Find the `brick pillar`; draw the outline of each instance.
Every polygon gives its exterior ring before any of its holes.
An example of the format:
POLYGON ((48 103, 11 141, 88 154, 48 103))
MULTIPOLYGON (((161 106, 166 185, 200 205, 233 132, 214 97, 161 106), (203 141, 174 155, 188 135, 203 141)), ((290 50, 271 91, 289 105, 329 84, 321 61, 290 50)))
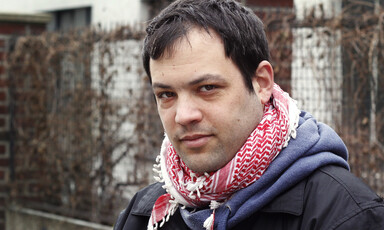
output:
POLYGON ((8 36, 0 33, 0 92, 1 96, 0 101, 0 229, 5 229, 5 208, 6 200, 8 196, 9 168, 10 148, 9 144, 10 144, 8 136, 9 128, 9 117, 10 119, 8 108, 8 89, 7 78, 5 72, 5 59, 8 36))
POLYGON ((38 34, 45 31, 46 25, 50 19, 50 15, 40 14, 12 14, 0 13, 0 230, 4 230, 6 227, 6 210, 9 198, 9 185, 11 182, 14 163, 13 160, 12 139, 10 134, 11 130, 10 123, 11 119, 9 87, 9 76, 6 70, 6 58, 8 53, 12 52, 11 47, 11 38, 16 39, 17 37, 25 35, 38 34))

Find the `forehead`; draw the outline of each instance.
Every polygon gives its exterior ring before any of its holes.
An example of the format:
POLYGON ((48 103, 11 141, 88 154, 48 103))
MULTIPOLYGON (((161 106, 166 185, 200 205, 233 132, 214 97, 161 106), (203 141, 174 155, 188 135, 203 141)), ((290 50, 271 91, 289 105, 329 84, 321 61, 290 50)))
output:
POLYGON ((192 28, 187 34, 187 35, 175 41, 171 48, 167 49, 161 57, 155 60, 150 58, 150 68, 153 81, 160 76, 174 72, 184 72, 193 71, 200 72, 198 71, 208 70, 212 71, 216 68, 223 68, 223 64, 227 64, 232 61, 225 56, 223 43, 221 38, 212 30, 207 31, 207 30, 199 28, 192 28))

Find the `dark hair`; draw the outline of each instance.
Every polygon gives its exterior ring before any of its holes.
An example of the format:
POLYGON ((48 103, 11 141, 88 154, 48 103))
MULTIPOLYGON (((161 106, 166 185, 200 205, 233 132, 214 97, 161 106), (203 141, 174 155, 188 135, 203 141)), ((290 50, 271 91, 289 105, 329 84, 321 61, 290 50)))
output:
POLYGON ((151 58, 155 60, 161 57, 166 51, 172 54, 175 42, 179 39, 186 36, 190 29, 196 27, 204 28, 209 34, 209 29, 214 30, 223 41, 226 56, 230 58, 237 65, 243 76, 246 85, 249 90, 253 90, 252 79, 257 68, 261 61, 270 59, 268 44, 264 30, 264 26, 260 19, 250 10, 242 6, 237 2, 233 0, 177 0, 164 9, 160 14, 151 21, 146 30, 147 34, 144 41, 143 54, 143 63, 145 70, 151 81, 151 76, 149 62, 151 58))

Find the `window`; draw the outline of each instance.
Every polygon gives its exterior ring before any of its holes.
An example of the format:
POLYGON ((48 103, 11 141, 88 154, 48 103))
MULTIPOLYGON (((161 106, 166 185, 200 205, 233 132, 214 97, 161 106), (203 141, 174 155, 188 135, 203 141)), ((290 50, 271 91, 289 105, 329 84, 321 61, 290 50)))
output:
POLYGON ((48 26, 48 30, 51 31, 67 31, 73 29, 86 27, 90 25, 91 21, 91 7, 84 7, 86 8, 81 8, 62 10, 50 12, 53 14, 53 19, 48 26))

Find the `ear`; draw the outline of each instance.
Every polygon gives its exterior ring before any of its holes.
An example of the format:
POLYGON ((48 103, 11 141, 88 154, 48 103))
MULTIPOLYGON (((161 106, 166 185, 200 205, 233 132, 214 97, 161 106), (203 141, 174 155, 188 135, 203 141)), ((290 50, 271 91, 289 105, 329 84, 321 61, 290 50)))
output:
POLYGON ((255 74, 253 78, 252 77, 252 82, 254 89, 255 92, 258 96, 262 104, 266 104, 269 101, 272 94, 274 82, 274 74, 273 69, 271 65, 268 61, 262 61, 259 65, 255 72, 255 74))

